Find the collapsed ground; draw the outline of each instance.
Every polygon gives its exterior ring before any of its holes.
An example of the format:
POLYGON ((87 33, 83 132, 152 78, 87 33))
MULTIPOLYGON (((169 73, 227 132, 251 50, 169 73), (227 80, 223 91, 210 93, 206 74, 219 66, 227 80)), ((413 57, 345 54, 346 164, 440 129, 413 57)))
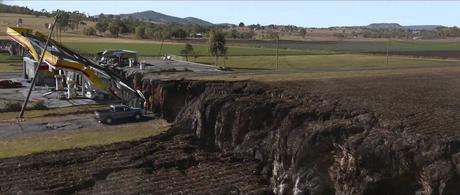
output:
POLYGON ((135 141, 56 152, 36 154, 0 160, 1 177, 0 190, 4 193, 30 192, 55 193, 81 192, 108 193, 221 193, 225 192, 265 194, 273 192, 279 194, 305 193, 310 194, 454 194, 460 190, 460 132, 458 127, 460 104, 457 100, 460 95, 460 89, 455 88, 460 82, 459 72, 439 72, 437 73, 382 77, 334 79, 272 83, 208 81, 172 81, 144 80, 142 87, 147 96, 153 95, 155 99, 154 109, 166 119, 174 123, 173 127, 164 134, 135 141))
MULTIPOLYGON (((154 95, 153 109, 174 125, 171 129, 158 136, 169 124, 154 125, 158 120, 117 126, 75 129, 80 123, 93 119, 87 114, 65 110, 64 114, 76 114, 75 118, 59 124, 49 118, 59 116, 62 112, 52 115, 55 109, 26 112, 32 126, 46 127, 46 133, 40 132, 22 135, 20 131, 12 134, 22 138, 9 145, 21 145, 24 153, 118 142, 119 143, 28 155, 0 160, 0 193, 54 193, 67 194, 71 192, 88 193, 198 193, 220 194, 224 193, 283 194, 333 194, 454 194, 459 191, 459 151, 458 112, 460 108, 457 101, 460 70, 455 51, 439 49, 431 52, 432 43, 423 46, 414 43, 409 51, 390 52, 397 55, 433 57, 437 59, 391 56, 386 65, 386 44, 380 44, 375 55, 322 51, 282 49, 280 59, 280 70, 275 70, 275 49, 231 47, 226 64, 235 70, 231 73, 213 74, 186 72, 164 72, 145 75, 141 88, 147 96, 154 95), (31 142, 49 142, 51 146, 42 148, 35 147, 31 142), (181 78, 201 79, 209 81, 188 81, 181 78), (269 81, 265 83, 250 82, 245 80, 269 81), (240 80, 237 82, 224 82, 215 80, 240 80), (147 137, 136 141, 119 142, 147 137), (423 51, 411 51, 423 47, 423 51)), ((102 48, 122 47, 140 51, 141 55, 158 54, 159 43, 103 43, 86 41, 70 44, 91 53, 102 48)), ((18 75, 21 67, 9 61, 1 64, 0 76, 18 75)), ((319 43, 318 47, 336 48, 341 45, 353 51, 373 44, 363 43, 348 48, 346 41, 335 44, 319 43)), ((166 53, 177 53, 183 45, 165 44, 166 53)), ((205 63, 213 63, 215 58, 202 56, 195 60, 205 63)), ((17 113, 2 113, 1 119, 17 115, 17 113)), ((18 151, 15 147, 0 146, 6 151, 18 151)), ((302 42, 297 46, 316 47, 314 43, 306 44, 302 42)), ((200 45, 195 48, 203 52, 206 46, 200 45)), ((2 121, 1 125, 8 126, 11 121, 2 121)), ((2 156, 17 156, 3 152, 2 156)), ((0 144, 11 141, 3 138, 0 144)), ((84 125, 96 124, 93 120, 84 125)), ((92 113, 91 108, 83 113, 92 113)), ((17 95, 14 90, 8 94, 17 95)), ((15 96, 8 99, 21 99, 15 96)))

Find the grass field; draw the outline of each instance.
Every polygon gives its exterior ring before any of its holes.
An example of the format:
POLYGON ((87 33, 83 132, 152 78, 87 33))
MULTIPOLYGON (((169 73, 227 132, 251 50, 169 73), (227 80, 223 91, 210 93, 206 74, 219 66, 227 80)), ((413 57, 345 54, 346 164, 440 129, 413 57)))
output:
MULTIPOLYGON (((9 26, 16 26, 17 23, 19 18, 23 19, 22 20, 22 26, 20 27, 27 28, 28 28, 40 31, 40 32, 47 33, 48 31, 45 25, 47 23, 51 23, 53 22, 53 18, 49 18, 44 16, 41 16, 37 17, 33 15, 20 14, 12 13, 0 13, 0 35, 6 35, 6 28, 9 26)), ((85 21, 86 25, 82 25, 78 30, 72 30, 65 32, 63 32, 63 36, 73 37, 74 36, 83 36, 82 33, 81 33, 84 27, 93 26, 97 23, 89 21, 85 21)))
MULTIPOLYGON (((280 41, 279 48, 285 48, 303 50, 326 50, 335 51, 358 52, 386 52, 387 48, 391 51, 460 51, 460 42, 457 40, 448 41, 442 40, 393 40, 389 41, 384 39, 383 40, 367 41, 355 41, 351 40, 343 41, 294 41, 286 40, 280 41)), ((253 47, 276 48, 276 41, 270 41, 250 40, 248 41, 229 41, 231 44, 249 47, 253 47)))
MULTIPOLYGON (((140 56, 158 56, 160 52, 161 44, 156 42, 138 43, 129 43, 121 42, 123 43, 113 42, 65 42, 64 44, 70 48, 80 53, 87 54, 95 54, 100 51, 107 49, 124 49, 136 51, 138 52, 140 56)), ((228 55, 243 56, 276 55, 276 49, 262 48, 237 47, 228 47, 228 55)), ((169 43, 163 45, 162 52, 160 53, 164 54, 180 55, 180 51, 184 48, 184 44, 173 44, 169 43)), ((278 51, 280 55, 297 55, 313 53, 308 51, 300 50, 283 49, 278 51)), ((199 44, 193 45, 195 51, 199 55, 209 55, 207 45, 199 44)), ((319 51, 314 53, 320 53, 319 51)))
POLYGON ((0 158, 25 155, 36 152, 52 151, 66 149, 83 147, 93 145, 101 145, 130 140, 133 140, 159 134, 169 128, 169 124, 162 120, 156 120, 145 123, 122 127, 115 127, 107 129, 97 129, 89 131, 82 131, 71 133, 60 132, 60 133, 36 135, 35 136, 11 139, 0 140, 0 158))
POLYGON ((0 53, 0 72, 21 72, 22 70, 22 58, 13 56, 9 56, 9 54, 5 53, 0 53))
MULTIPOLYGON (((287 41, 280 44, 279 55, 319 54, 339 52, 386 52, 387 48, 392 52, 407 51, 460 51, 460 42, 415 41, 390 41, 392 43, 379 41, 369 42, 360 41, 318 42, 287 41)), ((94 53, 108 49, 125 49, 137 51, 143 56, 155 56, 159 54, 161 44, 157 42, 148 42, 144 43, 135 41, 131 43, 127 42, 115 42, 65 42, 66 45, 82 53, 94 53)), ((246 43, 242 42, 237 44, 242 46, 229 46, 228 55, 242 56, 263 55, 276 55, 276 44, 268 41, 256 42, 249 41, 246 43)), ((184 46, 183 43, 163 44, 162 53, 179 55, 184 46)), ((207 45, 202 43, 195 43, 193 46, 198 55, 208 55, 207 45)))
POLYGON ((359 78, 385 78, 395 76, 428 75, 450 73, 460 73, 460 66, 455 66, 453 67, 431 67, 411 68, 397 69, 363 70, 334 71, 327 71, 305 72, 301 71, 295 72, 285 72, 281 70, 278 72, 242 73, 236 74, 218 75, 202 76, 204 75, 188 77, 188 79, 195 80, 219 80, 232 81, 251 80, 268 82, 291 81, 318 80, 338 79, 359 78))
MULTIPOLYGON (((388 66, 386 63, 386 56, 380 55, 348 54, 332 54, 328 55, 303 55, 281 56, 279 58, 279 69, 289 69, 293 68, 298 69, 319 69, 323 70, 336 69, 343 69, 350 68, 354 69, 359 68, 389 68, 406 67, 419 66, 448 65, 460 64, 460 60, 451 60, 429 59, 394 56, 389 57, 388 66)), ((226 62, 226 67, 237 69, 276 69, 276 56, 229 56, 226 62)), ((214 57, 200 57, 193 61, 200 63, 214 64, 214 57)), ((224 66, 222 57, 219 62, 219 66, 224 66)))

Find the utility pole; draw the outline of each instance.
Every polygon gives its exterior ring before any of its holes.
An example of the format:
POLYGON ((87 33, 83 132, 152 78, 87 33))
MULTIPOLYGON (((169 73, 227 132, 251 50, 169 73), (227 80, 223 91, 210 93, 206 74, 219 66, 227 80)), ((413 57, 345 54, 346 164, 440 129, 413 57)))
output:
POLYGON ((31 83, 28 93, 24 102, 20 113, 19 118, 23 118, 24 112, 27 105, 28 101, 30 97, 31 92, 33 88, 39 72, 38 71, 40 66, 43 61, 44 56, 48 46, 50 40, 55 26, 56 22, 58 19, 59 15, 56 15, 55 18, 53 25, 51 27, 50 32, 47 39, 46 43, 43 49, 40 57, 36 69, 35 67, 35 72, 34 77, 31 83))
POLYGON ((276 49, 276 68, 278 71, 279 65, 279 35, 277 32, 276 39, 276 46, 277 44, 276 49))
POLYGON ((389 50, 391 42, 391 39, 388 39, 387 49, 386 56, 386 65, 390 64, 389 63, 389 50))
POLYGON ((161 58, 163 44, 164 42, 164 38, 162 38, 162 41, 160 46, 159 55, 161 58))

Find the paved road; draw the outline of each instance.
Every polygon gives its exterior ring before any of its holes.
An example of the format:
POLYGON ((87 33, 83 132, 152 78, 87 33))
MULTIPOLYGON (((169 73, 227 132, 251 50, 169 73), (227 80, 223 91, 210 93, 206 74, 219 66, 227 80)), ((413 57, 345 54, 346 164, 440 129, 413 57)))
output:
POLYGON ((94 118, 94 114, 82 114, 78 115, 69 115, 58 117, 49 117, 43 118, 39 120, 33 119, 29 121, 17 122, 0 122, 0 139, 5 139, 12 138, 20 136, 28 135, 32 135, 38 133, 50 132, 54 132, 73 131, 87 129, 108 129, 116 127, 129 126, 134 126, 144 122, 148 122, 153 117, 145 117, 144 121, 137 122, 133 122, 123 121, 122 123, 114 125, 108 125, 102 124, 98 122, 94 118))

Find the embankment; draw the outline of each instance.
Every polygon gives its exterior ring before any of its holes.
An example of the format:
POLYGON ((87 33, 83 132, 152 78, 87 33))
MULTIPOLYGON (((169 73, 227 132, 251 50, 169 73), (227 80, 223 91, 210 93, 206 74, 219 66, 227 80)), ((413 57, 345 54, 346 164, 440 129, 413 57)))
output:
POLYGON ((261 173, 269 181, 275 194, 439 194, 454 194, 460 192, 460 141, 454 138, 450 139, 434 137, 424 138, 411 131, 411 127, 397 121, 383 121, 373 112, 339 99, 329 99, 325 96, 276 87, 256 82, 235 82, 171 81, 145 80, 137 87, 142 89, 149 100, 150 105, 157 113, 175 124, 172 130, 178 133, 192 133, 196 144, 207 150, 234 154, 240 157, 260 160, 262 164, 261 173))

